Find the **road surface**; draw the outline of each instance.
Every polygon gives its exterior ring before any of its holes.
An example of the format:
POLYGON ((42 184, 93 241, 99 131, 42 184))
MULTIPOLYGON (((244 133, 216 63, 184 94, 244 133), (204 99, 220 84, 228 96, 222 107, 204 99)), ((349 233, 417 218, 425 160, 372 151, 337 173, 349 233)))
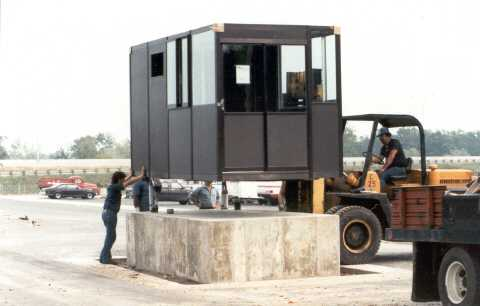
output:
MULTIPOLYGON (((100 217, 102 200, 52 200, 35 195, 31 196, 0 196, 0 305, 174 305, 364 305, 415 305, 409 302, 411 274, 411 244, 384 243, 375 261, 370 265, 356 266, 347 271, 347 275, 336 277, 254 282, 199 285, 181 284, 158 277, 133 271, 120 266, 100 265, 97 260, 104 237, 104 228, 100 217)), ((125 212, 133 210, 129 200, 125 200, 119 216, 117 240, 113 249, 113 257, 125 257, 125 212)), ((172 203, 163 203, 160 208, 191 209, 193 208, 172 203)), ((244 209, 266 209, 262 207, 248 207, 244 209)))

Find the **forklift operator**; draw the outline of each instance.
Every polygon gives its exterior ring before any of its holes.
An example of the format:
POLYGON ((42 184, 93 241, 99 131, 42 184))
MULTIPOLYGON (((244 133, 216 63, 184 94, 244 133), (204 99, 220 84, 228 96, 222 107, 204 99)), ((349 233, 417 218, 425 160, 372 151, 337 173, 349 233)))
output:
POLYGON ((391 183, 393 177, 398 177, 406 175, 407 160, 404 153, 401 143, 397 139, 393 139, 391 134, 388 128, 382 127, 379 132, 377 136, 380 140, 383 145, 380 154, 381 158, 386 159, 383 166, 379 171, 380 178, 381 180, 382 188, 391 183))

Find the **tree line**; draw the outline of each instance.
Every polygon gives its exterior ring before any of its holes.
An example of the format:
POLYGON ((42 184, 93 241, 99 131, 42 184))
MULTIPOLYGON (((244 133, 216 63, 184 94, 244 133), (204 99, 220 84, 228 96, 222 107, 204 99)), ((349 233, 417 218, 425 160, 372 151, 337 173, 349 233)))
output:
MULTIPOLYGON (((443 131, 425 130, 425 144, 427 156, 480 156, 480 131, 467 132, 462 130, 450 131, 443 131)), ((420 156, 420 143, 419 132, 417 128, 399 128, 392 132, 394 138, 398 139, 402 144, 407 156, 420 156)), ((344 156, 350 156, 352 157, 361 156, 362 152, 366 151, 368 146, 369 136, 358 136, 353 129, 347 128, 344 134, 344 156)), ((380 151, 380 144, 377 139, 375 142, 374 152, 380 151)))
MULTIPOLYGON (((56 151, 49 154, 39 153, 30 146, 19 142, 15 142, 9 146, 5 145, 5 137, 0 136, 0 159, 97 159, 120 158, 130 158, 130 140, 119 141, 108 134, 100 133, 96 135, 88 135, 80 137, 74 140, 72 145, 65 147, 61 147, 56 151)), ((426 146, 426 151, 428 156, 480 156, 480 131, 466 132, 461 130, 451 131, 443 131, 425 130, 426 146)), ((352 128, 346 128, 343 139, 344 156, 349 157, 357 157, 367 150, 369 138, 368 136, 358 135, 352 128)), ((393 137, 399 139, 402 144, 407 156, 419 156, 420 147, 419 142, 419 133, 417 128, 400 128, 393 132, 393 137)), ((377 139, 375 142, 374 152, 380 151, 380 144, 377 139)))
POLYGON ((6 137, 0 136, 0 159, 73 159, 102 159, 125 158, 130 158, 130 140, 119 141, 110 135, 105 133, 100 133, 96 135, 86 135, 73 140, 73 144, 65 147, 59 147, 55 152, 49 153, 38 152, 35 148, 24 143, 17 141, 7 146, 5 143, 6 137))

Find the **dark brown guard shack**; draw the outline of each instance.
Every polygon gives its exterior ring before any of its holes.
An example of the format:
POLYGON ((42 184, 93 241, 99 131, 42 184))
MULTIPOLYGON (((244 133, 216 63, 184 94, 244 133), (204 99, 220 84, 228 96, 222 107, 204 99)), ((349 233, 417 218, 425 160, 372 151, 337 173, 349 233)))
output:
POLYGON ((130 59, 132 168, 137 170, 144 164, 150 176, 161 178, 174 178, 190 180, 311 180, 321 177, 336 177, 342 172, 340 35, 339 28, 328 26, 220 24, 205 27, 131 47, 130 59))

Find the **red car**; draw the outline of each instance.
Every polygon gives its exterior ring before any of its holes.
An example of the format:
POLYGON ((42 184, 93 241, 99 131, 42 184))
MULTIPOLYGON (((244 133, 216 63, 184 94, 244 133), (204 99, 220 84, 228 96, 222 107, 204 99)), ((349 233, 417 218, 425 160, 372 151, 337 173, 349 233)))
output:
POLYGON ((100 194, 100 190, 96 184, 92 183, 85 182, 80 176, 72 176, 67 178, 59 177, 43 177, 38 180, 37 185, 40 189, 44 189, 47 188, 61 184, 74 184, 78 186, 83 189, 86 189, 93 190, 97 195, 100 194))

